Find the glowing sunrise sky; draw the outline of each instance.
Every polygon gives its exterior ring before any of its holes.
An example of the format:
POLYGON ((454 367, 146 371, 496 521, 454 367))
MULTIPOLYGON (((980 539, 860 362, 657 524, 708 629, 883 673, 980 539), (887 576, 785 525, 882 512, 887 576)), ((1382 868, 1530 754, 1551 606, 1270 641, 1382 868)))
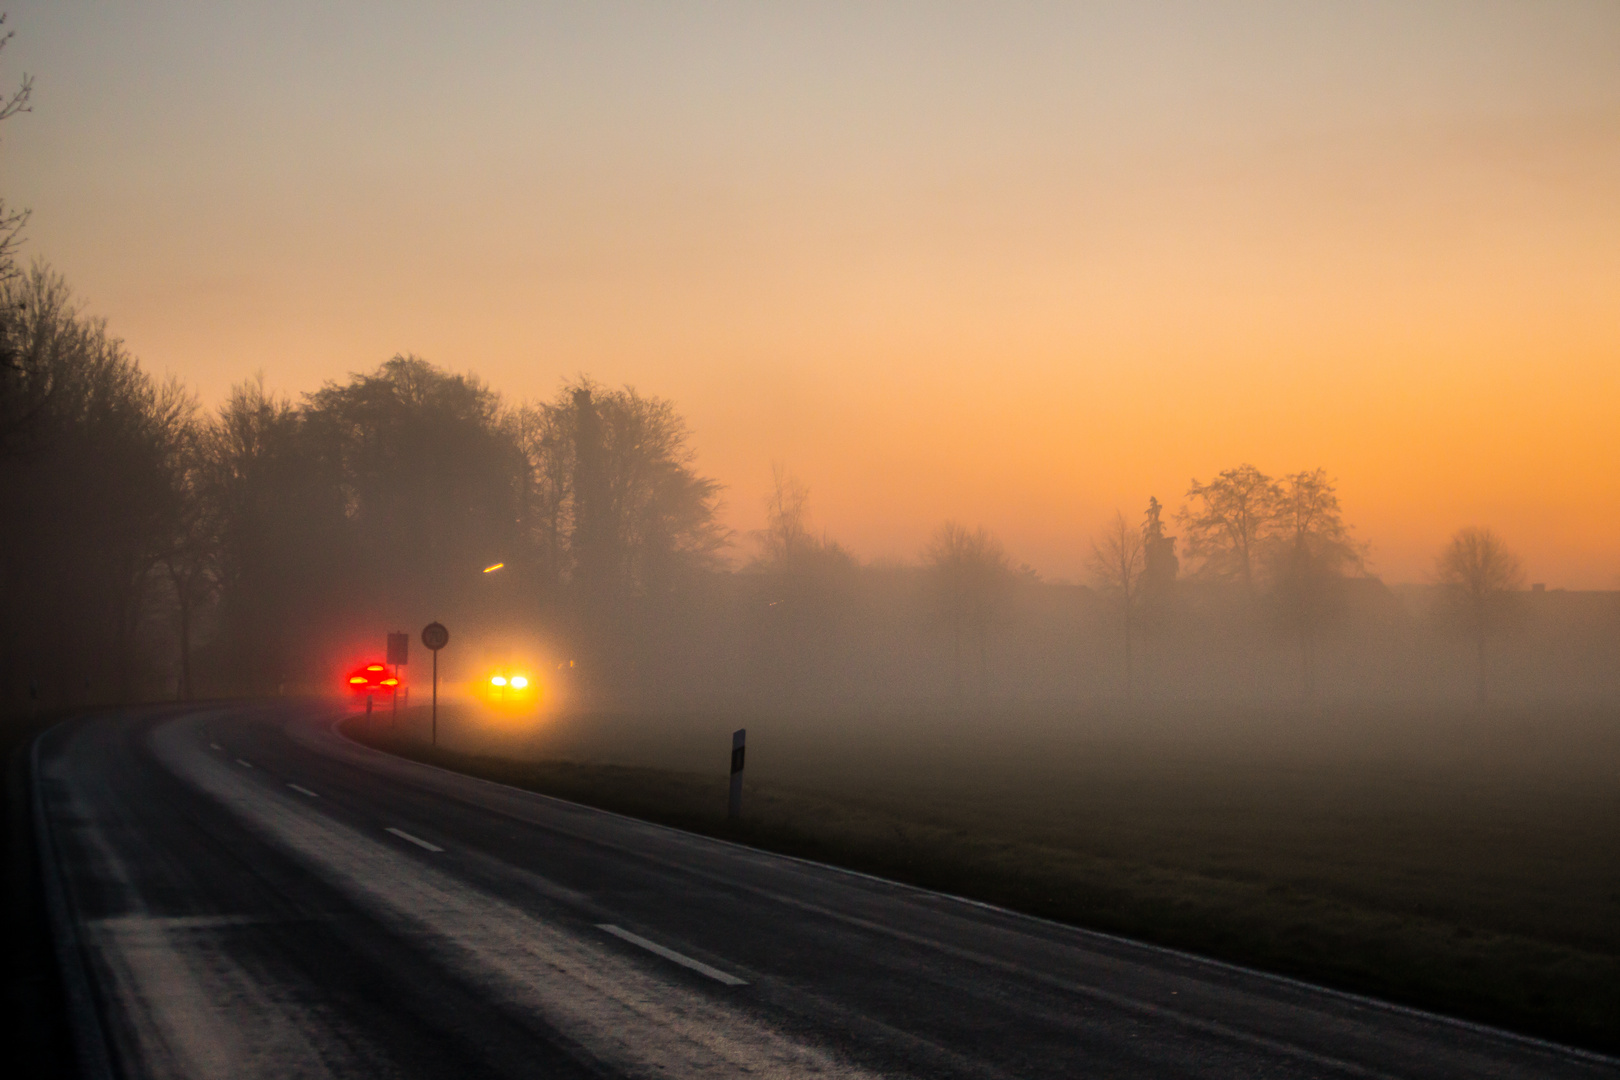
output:
POLYGON ((1273 473, 1322 466, 1339 479, 1343 506, 1386 580, 1418 580, 1453 528, 1488 523, 1525 554, 1529 575, 1556 588, 1620 584, 1620 3, 622 4, 191 3, 30 0, 9 5, 17 36, 0 57, 3 85, 35 75, 35 111, 0 128, 0 193, 34 210, 26 253, 49 259, 152 370, 180 375, 210 403, 252 371, 294 395, 407 350, 483 377, 512 400, 545 396, 576 372, 674 399, 694 429, 700 468, 727 483, 727 521, 755 529, 773 459, 808 482, 817 524, 865 557, 909 557, 944 517, 991 526, 1015 555, 1055 578, 1079 575, 1086 539, 1117 506, 1135 517, 1150 494, 1176 507, 1190 480, 1248 460, 1273 473))

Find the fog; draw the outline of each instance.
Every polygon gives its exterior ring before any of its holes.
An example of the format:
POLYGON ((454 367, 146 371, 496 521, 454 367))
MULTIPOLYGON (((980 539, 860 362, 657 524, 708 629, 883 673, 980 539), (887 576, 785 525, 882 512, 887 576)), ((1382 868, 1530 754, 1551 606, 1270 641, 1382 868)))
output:
MULTIPOLYGON (((4 658, 0 687, 6 705, 333 692, 350 665, 381 655, 384 633, 443 621, 454 636, 443 656, 446 694, 477 681, 488 664, 521 662, 537 672, 545 712, 725 711, 813 716, 913 709, 1148 712, 1186 706, 1512 706, 1612 704, 1620 693, 1620 593, 1549 590, 1525 580, 1509 539, 1465 521, 1425 582, 1385 583, 1368 569, 1369 541, 1347 524, 1330 474, 1314 467, 1273 475, 1246 463, 1216 461, 1183 492, 1146 492, 1092 539, 1085 582, 1044 580, 983 525, 941 522, 910 561, 867 561, 816 527, 816 495, 777 462, 760 532, 737 535, 720 525, 721 486, 709 477, 676 404, 651 391, 570 379, 545 401, 512 402, 477 378, 404 355, 286 399, 247 377, 221 402, 203 404, 180 383, 157 381, 43 264, 5 284, 7 366, 4 441, 4 658)), ((421 693, 428 656, 417 643, 405 680, 421 693)))
MULTIPOLYGON (((873 421, 775 440, 762 435, 783 385, 728 378, 725 407, 670 397, 685 368, 606 353, 602 381, 578 373, 534 394, 545 366, 492 353, 488 361, 517 391, 431 357, 350 350, 354 365, 284 394, 267 375, 213 357, 194 383, 158 374, 38 251, 22 259, 30 213, 0 201, 0 708, 46 708, 119 701, 334 694, 355 665, 381 658, 385 633, 404 630, 417 645, 400 676, 419 705, 430 678, 418 631, 432 619, 451 628, 440 675, 448 708, 478 701, 493 669, 529 671, 536 698, 526 719, 507 710, 481 727, 517 739, 609 717, 791 717, 796 730, 927 716, 936 730, 1063 730, 1071 721, 1194 729, 1219 716, 1226 729, 1265 717, 1312 717, 1330 729, 1356 716, 1430 715, 1612 707, 1620 693, 1620 592, 1550 590, 1526 577, 1518 544, 1534 544, 1537 566, 1565 565, 1547 536, 1568 534, 1573 518, 1544 513, 1552 531, 1525 535, 1523 475, 1507 523, 1460 518, 1411 573, 1411 532, 1387 519, 1428 476, 1418 446, 1342 446, 1251 424, 1243 410, 1155 424, 1109 454, 1074 438, 1122 434, 1062 405, 1062 432, 1025 440, 1013 427, 1043 398, 1029 368, 969 414, 928 397, 929 377, 897 401, 863 393, 873 421), (785 445, 810 458, 869 453, 871 464, 836 487, 814 489, 771 451, 785 445), (1342 506, 1337 471, 1372 457, 1403 462, 1396 474, 1342 506), (1194 475, 1171 488, 1141 487, 1141 462, 1171 444, 1194 475), (1117 502, 1057 559, 1050 542, 1071 530, 1076 503, 1117 502), (986 521, 984 485, 1017 492, 1017 510, 986 521), (1380 576, 1380 545, 1399 549, 1400 580, 1380 576), (894 516, 943 501, 944 512, 894 528, 894 516), (850 538, 886 535, 876 559, 850 538), (702 439, 686 423, 688 406, 705 411, 702 439), (894 536, 923 538, 897 556, 894 536), (1342 460, 1301 459, 1335 446, 1342 460), (1045 504, 1030 495, 1058 475, 1045 504), (1018 409, 997 396, 1021 386, 1018 409), (1379 520, 1389 539, 1355 526, 1379 520)), ((33 82, 23 74, 0 102, 5 138, 33 120, 33 82)), ((1170 407, 1171 368, 1120 394, 1134 408, 1170 407)), ((1233 361, 1234 391, 1271 401, 1288 386, 1233 361)), ((1609 70, 1582 52, 1582 96, 1607 93, 1609 70)), ((1258 102, 1288 80, 1280 68, 1249 87, 1258 102)), ((1136 103, 1144 132, 1177 112, 1136 103)), ((1574 473, 1547 476, 1545 501, 1562 497, 1574 473)), ((1016 115, 1029 103, 1003 91, 995 108, 1016 115)), ((1200 56, 1216 69, 1235 62, 1223 46, 1200 56)), ((1557 68, 1548 44, 1525 72, 1557 68)), ((1538 102, 1532 78, 1508 97, 1538 102)), ((1017 32, 1024 49, 1043 37, 1032 25, 1017 32)), ((846 385, 861 375, 836 348, 846 385)), ((1158 39, 1139 25, 1131 36, 1144 49, 1158 39)), ((1307 364, 1324 378, 1348 364, 1307 364)))
POLYGON ((1619 582, 1615 333, 1620 21, 1614 5, 1205 6, 979 8, 517 5, 460 15, 183 5, 33 5, 0 33, 0 715, 15 733, 94 707, 203 702, 180 713, 315 718, 372 747, 577 802, 1067 922, 1540 1035, 1620 1048, 1620 590, 1557 588, 1619 582), (748 733, 741 810, 731 810, 728 768, 735 731, 748 733), (435 655, 421 635, 435 621, 450 635, 435 655))

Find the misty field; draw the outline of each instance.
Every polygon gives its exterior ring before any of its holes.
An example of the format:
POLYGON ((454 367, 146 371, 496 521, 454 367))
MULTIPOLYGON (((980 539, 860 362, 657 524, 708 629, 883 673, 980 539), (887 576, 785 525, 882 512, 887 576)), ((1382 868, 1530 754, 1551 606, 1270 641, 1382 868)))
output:
POLYGON ((441 717, 441 750, 428 751, 418 709, 370 738, 399 752, 569 799, 989 901, 1036 914, 1569 1041, 1620 1048, 1620 717, 1612 710, 1435 711, 1194 708, 1141 712, 985 708, 788 716, 741 708, 675 716, 577 715, 519 729, 451 710, 441 717), (734 828, 724 820, 729 734, 741 725, 750 731, 744 822, 734 828))

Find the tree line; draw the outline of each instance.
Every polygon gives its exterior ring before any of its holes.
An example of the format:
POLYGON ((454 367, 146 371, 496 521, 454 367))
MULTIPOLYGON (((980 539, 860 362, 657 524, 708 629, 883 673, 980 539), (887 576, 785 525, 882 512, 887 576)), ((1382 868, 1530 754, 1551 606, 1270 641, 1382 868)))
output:
POLYGON ((38 267, 5 292, 26 313, 14 332, 38 380, 22 388, 40 403, 0 471, 10 515, 5 526, 7 676, 65 701, 87 692, 124 698, 139 692, 139 668, 167 667, 161 655, 140 656, 142 641, 161 650, 165 633, 137 633, 154 623, 173 627, 175 690, 191 696, 200 631, 215 687, 258 689, 315 678, 323 656, 403 605, 426 611, 492 611, 558 625, 591 671, 637 620, 713 568, 726 536, 714 517, 718 484, 693 472, 686 428, 668 402, 578 380, 550 401, 509 408, 483 383, 405 355, 292 402, 253 380, 237 385, 218 409, 208 413, 178 384, 157 385, 101 326, 75 309, 60 277, 38 267), (499 561, 509 563, 493 605, 479 569, 499 561))
MULTIPOLYGON (((892 671, 934 672, 955 699, 991 692, 994 644, 1016 617, 1014 597, 1044 587, 987 528, 946 521, 932 533, 914 565, 867 565, 810 524, 808 488, 778 466, 760 534, 734 538, 718 521, 720 484, 696 470, 690 431, 670 401, 578 378, 547 401, 510 405, 480 380, 405 354, 293 400, 270 393, 261 377, 237 384, 217 408, 207 409, 180 382, 155 380, 47 264, 17 265, 27 212, 0 201, 0 590, 0 701, 57 704, 320 685, 334 656, 424 614, 540 633, 582 691, 607 697, 689 684, 791 696, 842 683, 896 684, 892 671)), ((1119 644, 1124 695, 1138 692, 1142 664, 1178 627, 1216 610, 1223 634, 1253 645, 1269 634, 1293 641, 1302 694, 1314 694, 1322 640, 1348 610, 1352 582, 1366 578, 1366 546, 1351 535, 1331 480, 1321 468, 1271 477, 1247 463, 1190 485, 1171 536, 1164 506, 1151 497, 1139 522, 1118 514, 1092 539, 1088 560, 1091 606, 1119 644)), ((1462 529, 1436 560, 1443 614, 1475 645, 1478 695, 1486 695, 1486 640, 1510 620, 1523 577, 1517 559, 1489 529, 1462 529)), ((33 84, 26 78, 0 105, 0 122, 28 111, 33 84)), ((1255 651, 1237 650, 1233 663, 1255 667, 1255 651)))
MULTIPOLYGON (((981 697, 991 689, 992 642, 1006 626, 1014 593, 1041 584, 988 529, 948 521, 934 530, 911 567, 870 567, 810 524, 808 489, 779 466, 758 536, 732 537, 718 520, 720 484, 697 471, 690 432, 670 401, 577 378, 548 400, 511 406, 481 381, 406 354, 292 401, 248 379, 210 411, 179 383, 152 379, 101 321, 82 311, 62 277, 39 264, 4 281, 7 422, 0 485, 7 506, 0 563, 6 598, 0 695, 54 702, 263 690, 320 683, 331 656, 415 615, 455 616, 540 631, 587 692, 650 689, 671 665, 706 663, 702 656, 671 660, 671 642, 711 641, 712 684, 796 689, 839 675, 829 657, 864 619, 874 576, 907 577, 911 622, 940 654, 951 697, 981 697), (724 607, 737 625, 727 645, 697 625, 724 607), (502 562, 498 587, 482 570, 502 562)), ((1366 577, 1366 547, 1346 524, 1333 482, 1321 468, 1271 477, 1248 463, 1192 483, 1174 517, 1154 497, 1136 522, 1116 513, 1089 545, 1089 582, 1100 617, 1115 627, 1126 697, 1142 689, 1142 659, 1202 606, 1259 646, 1278 637, 1294 642, 1300 693, 1313 695, 1322 640, 1346 614, 1353 583, 1366 577)), ((1476 645, 1479 694, 1485 694, 1486 639, 1507 621, 1523 578, 1517 560, 1490 530, 1463 529, 1437 559, 1435 576, 1451 619, 1476 645)))
MULTIPOLYGON (((1335 484, 1321 467, 1272 478, 1248 463, 1221 472, 1206 483, 1193 479, 1186 493, 1187 502, 1176 516, 1194 580, 1226 586, 1226 600, 1238 607, 1239 623, 1263 622, 1294 640, 1298 655, 1301 692, 1309 698, 1314 692, 1318 648, 1323 634, 1346 614, 1350 581, 1367 575, 1367 544, 1354 538, 1340 505, 1335 484)), ((1175 610, 1181 566, 1173 537, 1166 534, 1159 500, 1150 497, 1140 528, 1133 528, 1120 513, 1093 541, 1089 562, 1091 581, 1117 606, 1124 649, 1126 695, 1133 691, 1132 641, 1137 634, 1159 629, 1175 610)), ((1524 585, 1520 561, 1490 528, 1460 528, 1437 556, 1432 574, 1439 598, 1435 612, 1440 621, 1466 634, 1475 644, 1477 696, 1485 698, 1486 643, 1491 634, 1512 621, 1514 593, 1524 585)))

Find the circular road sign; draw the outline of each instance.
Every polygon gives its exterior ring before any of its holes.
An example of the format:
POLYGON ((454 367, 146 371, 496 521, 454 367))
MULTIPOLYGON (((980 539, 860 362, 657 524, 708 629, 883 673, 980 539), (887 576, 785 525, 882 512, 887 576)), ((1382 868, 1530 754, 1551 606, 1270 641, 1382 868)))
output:
POLYGON ((449 639, 449 631, 439 622, 434 622, 427 625, 422 632, 421 639, 424 646, 435 652, 445 647, 449 639))

